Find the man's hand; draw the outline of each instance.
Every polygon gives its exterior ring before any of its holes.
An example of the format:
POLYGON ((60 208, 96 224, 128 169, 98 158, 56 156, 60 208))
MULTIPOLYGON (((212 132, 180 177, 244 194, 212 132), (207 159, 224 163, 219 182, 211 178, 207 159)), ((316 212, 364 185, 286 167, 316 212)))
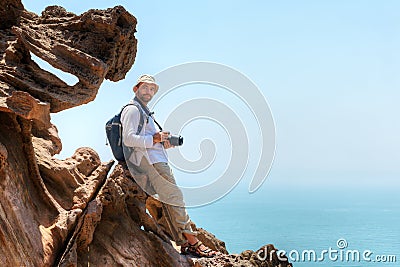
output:
POLYGON ((175 146, 171 145, 168 139, 170 134, 170 132, 157 132, 157 133, 153 135, 153 144, 158 143, 162 143, 165 149, 172 148, 175 146))
POLYGON ((160 132, 158 132, 154 134, 153 137, 153 144, 159 143, 162 142, 162 133, 160 132))
POLYGON ((168 140, 170 133, 168 132, 158 132, 153 135, 153 144, 168 141, 168 140))
POLYGON ((164 140, 163 145, 165 149, 173 148, 176 146, 171 145, 169 141, 169 140, 166 141, 165 142, 164 140))

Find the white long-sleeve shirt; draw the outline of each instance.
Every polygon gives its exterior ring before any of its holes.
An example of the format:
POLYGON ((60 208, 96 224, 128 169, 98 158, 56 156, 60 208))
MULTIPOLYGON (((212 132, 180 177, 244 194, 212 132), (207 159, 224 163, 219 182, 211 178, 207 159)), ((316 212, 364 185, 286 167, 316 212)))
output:
MULTIPOLYGON (((130 105, 125 107, 121 114, 122 134, 123 145, 130 148, 134 148, 133 152, 129 158, 129 161, 138 166, 140 165, 140 161, 144 155, 151 165, 158 162, 168 162, 167 154, 162 144, 160 143, 153 144, 153 135, 158 131, 152 118, 147 116, 144 112, 139 110, 135 105, 130 105), (142 129, 140 133, 136 135, 140 119, 140 113, 138 112, 143 112, 144 118, 144 124, 142 129)), ((129 102, 134 104, 134 99, 129 102)))

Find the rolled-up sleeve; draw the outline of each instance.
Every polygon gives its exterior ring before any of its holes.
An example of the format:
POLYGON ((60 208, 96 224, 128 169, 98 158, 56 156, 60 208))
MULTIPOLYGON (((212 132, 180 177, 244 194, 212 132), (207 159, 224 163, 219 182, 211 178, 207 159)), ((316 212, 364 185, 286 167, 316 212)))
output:
POLYGON ((149 134, 147 135, 138 135, 136 134, 138 127, 140 119, 140 112, 137 107, 133 105, 128 105, 130 106, 125 107, 121 114, 122 132, 122 136, 124 145, 128 147, 134 147, 149 148, 153 147, 153 136, 149 134))

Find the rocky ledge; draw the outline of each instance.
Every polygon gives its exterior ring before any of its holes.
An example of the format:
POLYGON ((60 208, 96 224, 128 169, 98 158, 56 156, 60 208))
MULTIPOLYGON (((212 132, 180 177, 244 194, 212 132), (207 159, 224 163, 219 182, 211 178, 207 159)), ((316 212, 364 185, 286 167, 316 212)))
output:
POLYGON ((193 225, 199 233, 199 238, 208 246, 221 252, 220 256, 211 259, 182 256, 169 238, 170 234, 165 226, 162 204, 144 193, 127 170, 119 164, 110 172, 114 161, 103 162, 92 148, 80 148, 69 158, 61 160, 52 157, 61 151, 62 145, 55 126, 50 122, 50 114, 87 103, 94 99, 101 84, 106 79, 116 81, 123 79, 135 60, 137 40, 134 35, 136 30, 136 19, 121 6, 103 10, 90 10, 80 15, 75 15, 58 6, 52 6, 45 9, 40 16, 25 10, 20 0, 1 0, 0 11, 0 241, 0 266, 194 266, 292 266, 286 261, 279 261, 271 244, 255 252, 245 251, 239 255, 229 255, 223 242, 207 231, 193 225), (31 58, 31 52, 57 68, 75 75, 80 81, 71 87, 54 75, 40 68, 31 58), (271 254, 263 261, 256 255, 271 254))

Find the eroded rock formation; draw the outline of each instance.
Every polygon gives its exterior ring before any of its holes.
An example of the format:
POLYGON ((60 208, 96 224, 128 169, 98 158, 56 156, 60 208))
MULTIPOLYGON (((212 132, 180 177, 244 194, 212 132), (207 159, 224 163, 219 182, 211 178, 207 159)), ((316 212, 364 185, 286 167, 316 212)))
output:
POLYGON ((278 262, 276 256, 264 261, 257 260, 255 252, 246 251, 240 255, 228 255, 224 243, 205 230, 199 228, 199 238, 207 245, 224 253, 215 259, 193 259, 179 254, 171 242, 165 223, 162 204, 146 195, 123 166, 117 165, 111 174, 112 161, 103 163, 92 148, 80 148, 69 158, 60 161, 53 156, 61 151, 62 145, 55 126, 50 123, 50 112, 57 112, 93 101, 104 78, 114 81, 122 79, 134 63, 137 43, 135 37, 136 19, 121 6, 103 10, 90 10, 81 15, 75 15, 58 6, 49 7, 39 16, 25 10, 20 0, 1 0, 0 7, 0 226, 0 266, 229 266, 291 266, 286 262, 278 262), (54 75, 40 68, 31 58, 31 52, 57 68, 75 75, 80 81, 71 87, 54 75))
POLYGON ((49 103, 51 112, 56 112, 92 101, 96 96, 98 89, 105 78, 113 81, 117 81, 124 78, 126 73, 133 65, 136 53, 137 42, 134 35, 136 23, 136 19, 120 6, 106 10, 91 10, 79 16, 73 14, 58 6, 50 6, 43 11, 41 16, 25 11, 19 1, 8 0, 1 4, 5 10, 0 11, 0 14, 18 14, 17 18, 11 17, 6 23, 2 24, 0 52, 2 56, 0 78, 2 85, 3 94, 11 95, 15 90, 28 92, 31 96, 49 103), (59 78, 39 68, 37 64, 31 60, 29 51, 61 70, 73 74, 80 80, 73 86, 69 86, 59 78))

